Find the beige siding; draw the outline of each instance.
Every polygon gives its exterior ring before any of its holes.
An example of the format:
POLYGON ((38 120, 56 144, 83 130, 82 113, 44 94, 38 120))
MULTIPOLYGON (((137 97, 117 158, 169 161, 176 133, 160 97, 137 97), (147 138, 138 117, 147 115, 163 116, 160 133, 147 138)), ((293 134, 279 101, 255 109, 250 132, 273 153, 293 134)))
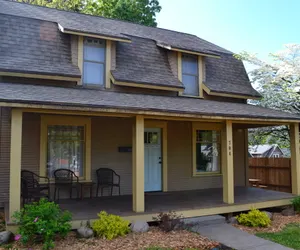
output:
MULTIPOLYGON (((118 153, 118 147, 123 146, 132 146, 132 119, 126 118, 92 117, 92 178, 96 183, 96 169, 103 167, 113 168, 121 177, 121 194, 131 194, 132 190, 132 153, 118 153)), ((192 122, 168 121, 168 191, 214 188, 218 188, 222 187, 222 176, 192 177, 192 122)), ((27 169, 39 173, 40 118, 40 114, 25 113, 23 120, 22 155, 22 169, 27 169)), ((0 197, 0 203, 8 200, 9 160, 10 130, 10 109, 2 109, 1 128, 1 134, 0 185, 1 190, 0 197)), ((233 141, 234 151, 234 159, 235 181, 235 186, 245 185, 245 131, 235 129, 233 141)))
POLYGON ((93 174, 92 178, 96 183, 96 169, 103 167, 107 167, 112 169, 116 171, 121 177, 121 194, 130 194, 132 189, 132 153, 122 153, 118 152, 118 147, 123 146, 132 146, 132 120, 128 118, 110 118, 100 117, 98 118, 92 118, 92 174, 93 174))
POLYGON ((178 77, 178 63, 177 52, 173 51, 167 51, 167 54, 170 67, 173 74, 177 79, 178 77))
POLYGON ((187 190, 196 189, 215 188, 222 187, 222 176, 216 176, 192 177, 192 124, 189 122, 177 122, 168 122, 168 190, 170 191, 187 190))
POLYGON ((116 67, 116 42, 112 41, 111 44, 111 70, 114 70, 116 67))
POLYGON ((78 36, 76 35, 71 35, 71 58, 72 62, 74 65, 78 65, 78 36))
POLYGON ((11 120, 10 114, 10 110, 11 109, 7 108, 0 107, 0 207, 4 207, 4 202, 8 202, 9 196, 9 176, 10 168, 9 170, 10 154, 10 118, 11 120))
POLYGON ((22 156, 21 165, 22 169, 32 171, 39 175, 39 161, 40 149, 39 151, 40 145, 40 115, 38 114, 28 113, 24 113, 23 116, 23 122, 22 145, 22 156))

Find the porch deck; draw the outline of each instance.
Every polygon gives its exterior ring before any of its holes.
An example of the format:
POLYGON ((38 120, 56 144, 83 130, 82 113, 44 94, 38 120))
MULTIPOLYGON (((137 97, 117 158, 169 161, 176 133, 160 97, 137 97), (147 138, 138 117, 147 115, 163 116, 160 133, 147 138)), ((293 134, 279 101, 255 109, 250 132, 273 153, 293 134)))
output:
POLYGON ((289 204, 294 195, 289 193, 261 189, 249 187, 235 187, 235 204, 230 205, 222 202, 222 188, 216 189, 211 189, 155 193, 145 193, 145 213, 136 213, 132 211, 132 195, 102 197, 89 199, 77 200, 60 200, 59 204, 61 208, 69 210, 73 215, 73 221, 88 220, 92 220, 97 218, 97 213, 103 210, 115 214, 125 217, 130 220, 139 219, 152 220, 152 216, 160 212, 173 210, 177 211, 187 217, 226 213, 247 210, 252 207, 261 208, 280 206, 289 204))

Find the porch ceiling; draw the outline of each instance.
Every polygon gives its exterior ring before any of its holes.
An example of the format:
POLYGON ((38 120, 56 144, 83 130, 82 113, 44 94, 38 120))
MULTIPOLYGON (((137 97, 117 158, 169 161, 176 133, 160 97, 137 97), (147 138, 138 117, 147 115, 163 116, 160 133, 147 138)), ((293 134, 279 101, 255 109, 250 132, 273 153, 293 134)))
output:
POLYGON ((129 94, 78 87, 71 88, 36 85, 7 83, 0 83, 1 92, 0 97, 1 106, 9 105, 13 107, 24 107, 49 109, 50 107, 64 109, 82 110, 89 111, 118 112, 122 113, 158 115, 185 117, 205 118, 212 119, 253 120, 287 122, 300 122, 300 117, 294 114, 247 104, 223 102, 199 99, 178 97, 158 96, 135 94, 129 94))

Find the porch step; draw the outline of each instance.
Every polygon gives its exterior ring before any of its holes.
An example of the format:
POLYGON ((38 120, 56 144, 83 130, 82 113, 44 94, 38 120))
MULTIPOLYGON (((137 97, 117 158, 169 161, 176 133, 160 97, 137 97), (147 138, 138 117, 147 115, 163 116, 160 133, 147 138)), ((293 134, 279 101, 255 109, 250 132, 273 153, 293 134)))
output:
POLYGON ((226 218, 224 216, 218 215, 213 215, 209 216, 203 216, 197 217, 185 218, 181 220, 186 224, 197 224, 198 226, 202 226, 216 224, 223 224, 226 222, 226 218))

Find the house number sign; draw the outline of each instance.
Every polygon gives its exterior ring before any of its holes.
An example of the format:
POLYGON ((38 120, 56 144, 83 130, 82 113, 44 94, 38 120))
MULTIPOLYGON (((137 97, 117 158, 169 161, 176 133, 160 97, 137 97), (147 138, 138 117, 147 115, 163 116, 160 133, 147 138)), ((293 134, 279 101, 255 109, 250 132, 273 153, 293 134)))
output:
POLYGON ((230 151, 232 151, 231 140, 229 140, 228 143, 228 153, 230 157, 231 155, 232 152, 230 151))

